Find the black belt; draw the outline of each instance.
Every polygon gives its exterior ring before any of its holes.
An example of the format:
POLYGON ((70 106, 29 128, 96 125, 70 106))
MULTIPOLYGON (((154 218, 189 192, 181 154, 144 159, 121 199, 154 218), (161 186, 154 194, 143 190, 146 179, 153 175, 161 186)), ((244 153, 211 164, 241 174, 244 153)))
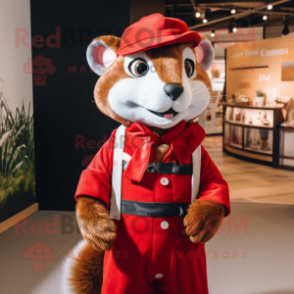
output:
MULTIPOLYGON (((166 163, 160 162, 149 162, 147 167, 146 169, 148 172, 164 174, 171 174, 188 175, 192 175, 193 173, 193 165, 191 164, 182 164, 170 162, 166 163)), ((124 171, 127 168, 128 162, 124 161, 123 163, 123 167, 124 171)))
POLYGON ((126 214, 149 217, 159 217, 163 218, 168 217, 184 216, 187 214, 187 210, 190 204, 191 203, 170 203, 148 202, 140 202, 134 201, 122 200, 121 207, 121 213, 126 214))

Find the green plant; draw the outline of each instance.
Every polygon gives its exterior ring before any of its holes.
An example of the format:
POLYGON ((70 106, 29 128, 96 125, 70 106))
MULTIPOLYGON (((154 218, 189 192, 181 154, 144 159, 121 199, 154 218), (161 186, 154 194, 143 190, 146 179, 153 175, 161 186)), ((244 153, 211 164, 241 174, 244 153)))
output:
POLYGON ((31 193, 35 195, 34 149, 33 123, 34 123, 33 117, 30 113, 31 103, 29 105, 27 114, 23 103, 21 109, 16 108, 15 115, 13 115, 9 108, 3 93, 0 93, 0 163, 0 207, 6 201, 7 197, 17 193, 31 193))
POLYGON ((264 95, 264 93, 260 90, 256 90, 256 93, 257 97, 263 97, 264 95))
POLYGON ((17 170, 13 176, 5 177, 0 173, 0 210, 6 202, 8 198, 16 194, 26 194, 35 195, 35 172, 33 163, 29 161, 26 161, 19 170, 17 170))

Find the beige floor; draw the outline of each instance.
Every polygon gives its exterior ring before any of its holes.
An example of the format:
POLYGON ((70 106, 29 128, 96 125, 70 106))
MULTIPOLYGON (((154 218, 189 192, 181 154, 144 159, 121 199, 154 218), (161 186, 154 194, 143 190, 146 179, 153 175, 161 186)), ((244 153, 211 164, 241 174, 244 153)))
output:
POLYGON ((268 203, 289 204, 294 204, 294 171, 273 168, 268 166, 248 162, 229 156, 222 152, 222 136, 206 137, 203 145, 220 170, 223 176, 228 183, 230 191, 230 199, 237 201, 247 201, 268 203))
MULTIPOLYGON (((208 278, 210 294, 294 294, 293 268, 294 260, 293 250, 294 238, 294 205, 261 204, 252 202, 260 202, 293 203, 294 179, 294 172, 276 169, 239 160, 223 154, 221 146, 221 137, 210 137, 205 140, 204 146, 208 151, 229 184, 232 200, 247 201, 243 202, 232 201, 231 205, 232 211, 230 216, 224 220, 224 224, 221 229, 212 240, 207 243, 205 248, 207 258, 208 278)), ((22 226, 18 225, 0 234, 0 294, 64 294, 61 290, 63 262, 81 238, 75 219, 75 212, 39 211, 27 219, 22 226), (53 259, 44 261, 42 271, 37 271, 34 267, 34 257, 27 258, 24 254, 29 246, 37 243, 49 245, 54 255, 53 259), (58 224, 58 232, 51 233, 53 222, 58 224), (38 224, 38 234, 33 230, 38 224), (49 224, 51 229, 45 229, 49 224)))
MULTIPOLYGON (((231 202, 232 214, 225 220, 221 230, 205 246, 207 261, 208 279, 210 294, 294 294, 293 268, 294 260, 293 250, 294 238, 294 205, 263 204, 248 202, 231 202)), ((0 234, 0 294, 67 294, 61 291, 62 275, 62 264, 74 247, 82 238, 78 231, 74 212, 40 211, 28 218, 23 226, 28 231, 24 233, 22 229, 12 228, 0 234), (44 267, 41 272, 34 268, 34 255, 26 259, 24 254, 29 246, 36 246, 36 242, 41 242, 41 245, 49 245, 55 258, 42 262, 44 267), (52 234, 46 229, 39 230, 40 226, 44 228, 55 220, 58 225, 58 232, 52 234), (38 234, 34 233, 32 228, 38 226, 38 234)), ((140 294, 139 289, 137 293, 126 293, 129 294, 140 294)))

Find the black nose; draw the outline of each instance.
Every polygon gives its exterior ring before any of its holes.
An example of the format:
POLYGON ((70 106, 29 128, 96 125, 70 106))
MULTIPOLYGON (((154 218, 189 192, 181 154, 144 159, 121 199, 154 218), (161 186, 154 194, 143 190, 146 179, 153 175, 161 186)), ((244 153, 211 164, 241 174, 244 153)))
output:
POLYGON ((182 85, 178 83, 169 83, 164 86, 164 90, 168 96, 169 96, 172 101, 174 101, 183 93, 184 89, 182 85))

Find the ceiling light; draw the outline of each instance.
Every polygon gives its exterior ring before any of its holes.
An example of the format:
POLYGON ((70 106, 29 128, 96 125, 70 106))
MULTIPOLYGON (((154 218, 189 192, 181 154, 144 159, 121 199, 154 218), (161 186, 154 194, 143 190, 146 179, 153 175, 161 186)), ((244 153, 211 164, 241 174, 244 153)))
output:
POLYGON ((233 27, 232 31, 235 33, 237 32, 237 27, 233 27))
POLYGON ((235 14, 236 12, 237 11, 233 8, 232 7, 231 14, 235 14))
POLYGON ((215 32, 214 28, 211 32, 211 37, 214 37, 215 36, 215 32))
POLYGON ((197 11, 195 16, 198 18, 202 15, 201 14, 199 11, 197 11))
POLYGON ((268 18, 268 16, 267 15, 263 15, 263 19, 265 22, 268 18))
POLYGON ((205 9, 203 17, 203 23, 207 23, 209 18, 210 18, 211 14, 211 13, 210 9, 205 9))
POLYGON ((270 3, 267 7, 268 10, 271 10, 273 7, 270 3))

